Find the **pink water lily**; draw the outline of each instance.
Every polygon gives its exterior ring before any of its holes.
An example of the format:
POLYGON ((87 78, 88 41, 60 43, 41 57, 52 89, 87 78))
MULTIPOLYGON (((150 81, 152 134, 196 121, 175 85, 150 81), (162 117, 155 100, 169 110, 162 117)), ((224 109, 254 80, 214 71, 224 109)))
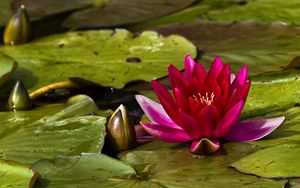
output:
POLYGON ((191 141, 190 152, 197 154, 208 154, 217 151, 220 147, 220 140, 239 141, 254 141, 262 138, 269 134, 279 126, 284 121, 284 117, 279 117, 268 119, 258 119, 239 122, 239 118, 245 103, 252 82, 248 78, 248 69, 246 65, 236 74, 231 73, 229 64, 223 64, 218 56, 207 72, 201 64, 195 62, 190 56, 186 56, 184 67, 184 74, 171 64, 168 69, 169 73, 169 78, 172 88, 172 94, 162 85, 156 81, 152 81, 152 85, 161 104, 141 95, 136 95, 136 99, 139 104, 152 123, 142 122, 140 123, 149 134, 159 139, 169 142, 182 142, 191 141))

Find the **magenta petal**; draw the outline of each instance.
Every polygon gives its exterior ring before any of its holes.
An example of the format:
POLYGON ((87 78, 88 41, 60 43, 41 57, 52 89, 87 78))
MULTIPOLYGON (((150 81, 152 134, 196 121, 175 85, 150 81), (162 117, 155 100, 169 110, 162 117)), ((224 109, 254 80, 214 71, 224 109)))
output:
POLYGON ((216 137, 221 137, 225 136, 238 121, 241 113, 244 106, 244 101, 240 101, 234 105, 220 120, 215 129, 213 134, 215 138, 216 137))
POLYGON ((213 77, 217 77, 221 70, 222 70, 223 66, 222 62, 220 57, 216 57, 209 70, 208 75, 213 77))
POLYGON ((185 84, 183 75, 182 74, 175 66, 171 64, 171 66, 170 64, 168 68, 169 76, 169 80, 173 89, 176 88, 186 88, 186 84, 185 84))
POLYGON ((172 121, 163 108, 162 105, 144 96, 140 95, 136 95, 135 97, 140 106, 148 118, 153 122, 157 124, 162 124, 167 125, 171 127, 177 128, 178 126, 172 121))
POLYGON ((151 81, 153 88, 155 91, 157 96, 160 101, 161 104, 166 112, 173 121, 178 124, 178 113, 177 115, 178 108, 173 97, 165 87, 161 84, 156 81, 151 81))
POLYGON ((193 140, 192 144, 190 146, 190 152, 194 154, 201 155, 205 155, 213 153, 219 150, 220 146, 220 142, 216 139, 214 139, 210 140, 206 138, 202 138, 201 140, 193 140))
POLYGON ((199 80, 204 81, 206 79, 207 73, 205 69, 202 65, 197 63, 197 64, 194 65, 194 69, 192 75, 194 78, 199 80))
POLYGON ((167 126, 168 125, 153 124, 145 122, 141 122, 141 124, 148 133, 153 136, 164 141, 169 142, 183 142, 191 140, 191 139, 183 129, 179 128, 175 128, 167 126))
POLYGON ((185 97, 183 92, 181 92, 183 91, 177 88, 176 88, 173 90, 175 99, 178 107, 183 109, 184 111, 188 113, 189 111, 189 102, 187 97, 185 97))
POLYGON ((193 59, 190 55, 187 55, 185 58, 185 62, 184 67, 185 71, 185 75, 188 80, 191 80, 192 79, 192 75, 195 64, 194 60, 193 59))
POLYGON ((156 94, 160 101, 162 97, 169 105, 170 105, 174 108, 176 108, 176 105, 174 99, 167 89, 161 84, 158 82, 153 80, 151 83, 153 88, 154 89, 156 94))
POLYGON ((272 132, 281 125, 285 118, 284 116, 280 116, 282 117, 278 117, 269 119, 260 119, 244 121, 237 124, 236 124, 224 138, 227 140, 236 141, 254 141, 262 138, 266 136, 272 132))
POLYGON ((200 123, 202 135, 202 137, 209 137, 207 138, 214 136, 212 135, 213 131, 217 125, 217 123, 219 119, 219 115, 217 109, 214 105, 208 105, 203 108, 202 109, 197 116, 200 123))
POLYGON ((233 84, 232 82, 234 88, 240 87, 241 86, 245 84, 247 80, 248 74, 248 69, 247 65, 243 66, 242 68, 236 76, 236 77, 233 82, 233 84))
POLYGON ((199 138, 201 138, 203 134, 201 131, 201 127, 197 120, 192 116, 186 113, 181 109, 179 109, 178 114, 180 119, 178 125, 186 131, 188 135, 194 139, 199 138))

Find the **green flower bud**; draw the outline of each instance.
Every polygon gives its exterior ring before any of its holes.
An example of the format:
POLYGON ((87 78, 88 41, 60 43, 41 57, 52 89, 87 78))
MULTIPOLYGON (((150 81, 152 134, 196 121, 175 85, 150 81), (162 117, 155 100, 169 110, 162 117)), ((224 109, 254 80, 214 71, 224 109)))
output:
POLYGON ((13 45, 20 44, 27 42, 29 40, 31 32, 31 28, 30 21, 29 17, 27 13, 24 5, 21 5, 21 6, 17 11, 16 13, 8 22, 5 29, 3 39, 5 44, 13 45))
POLYGON ((124 105, 120 105, 115 111, 112 115, 107 125, 107 139, 109 143, 112 148, 119 151, 121 150, 125 150, 130 149, 136 146, 137 142, 136 141, 136 135, 133 123, 131 121, 128 115, 127 110, 124 105))
POLYGON ((11 92, 10 97, 9 95, 8 105, 11 110, 26 110, 30 108, 31 108, 32 104, 31 100, 27 91, 25 87, 21 81, 17 81, 14 87, 11 92))

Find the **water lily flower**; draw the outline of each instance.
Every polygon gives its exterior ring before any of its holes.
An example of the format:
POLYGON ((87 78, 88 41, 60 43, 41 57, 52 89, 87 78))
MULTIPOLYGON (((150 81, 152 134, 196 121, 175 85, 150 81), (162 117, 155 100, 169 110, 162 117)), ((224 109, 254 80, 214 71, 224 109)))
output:
POLYGON ((248 70, 247 66, 243 66, 241 70, 236 74, 231 73, 230 64, 222 64, 220 57, 216 58, 207 72, 202 65, 194 61, 191 56, 185 56, 184 73, 181 73, 174 65, 169 65, 169 78, 172 89, 172 94, 162 85, 156 81, 152 81, 151 83, 161 104, 141 95, 136 95, 136 99, 140 106, 147 116, 152 122, 141 122, 141 124, 148 133, 158 139, 169 142, 182 142, 191 141, 190 152, 196 154, 205 155, 217 151, 220 147, 220 140, 237 141, 254 141, 262 138, 266 136, 276 129, 284 121, 284 117, 279 117, 268 119, 258 119, 239 122, 239 118, 247 98, 251 83, 248 79, 248 70))

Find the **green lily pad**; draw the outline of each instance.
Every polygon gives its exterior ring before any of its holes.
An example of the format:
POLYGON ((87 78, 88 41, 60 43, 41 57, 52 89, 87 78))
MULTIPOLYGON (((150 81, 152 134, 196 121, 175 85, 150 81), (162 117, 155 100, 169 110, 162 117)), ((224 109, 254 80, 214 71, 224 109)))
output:
POLYGON ((272 117, 285 116, 286 118, 283 124, 271 134, 265 138, 259 141, 250 143, 265 147, 274 146, 287 143, 299 143, 300 139, 300 119, 298 118, 300 114, 300 110, 299 105, 300 104, 299 81, 298 76, 299 78, 300 72, 297 70, 290 70, 288 71, 274 73, 264 74, 252 77, 253 82, 250 91, 245 107, 242 113, 242 118, 245 119, 261 117, 272 117))
POLYGON ((85 187, 102 187, 102 184, 107 181, 111 181, 114 182, 113 177, 126 177, 135 174, 135 170, 130 166, 117 160, 104 155, 85 153, 80 156, 70 157, 58 157, 53 160, 42 160, 37 162, 33 164, 32 168, 41 174, 42 178, 37 181, 35 188, 62 188, 85 187))
POLYGON ((12 161, 10 161, 0 160, 0 175, 1 173, 0 180, 0 187, 3 188, 13 187, 14 188, 30 188, 34 185, 35 181, 38 176, 39 175, 28 166, 23 164, 12 161))
POLYGON ((298 79, 300 75, 300 71, 296 70, 292 70, 288 71, 271 73, 254 76, 251 76, 252 84, 247 100, 246 105, 243 111, 243 118, 249 118, 259 116, 263 116, 272 112, 277 111, 283 110, 291 108, 300 103, 300 97, 299 88, 300 80, 298 79))
POLYGON ((202 21, 205 17, 205 15, 213 11, 222 10, 233 6, 234 7, 239 6, 244 3, 246 3, 252 0, 203 0, 196 3, 195 2, 194 6, 191 6, 182 10, 165 16, 163 16, 153 19, 132 25, 129 26, 130 30, 136 31, 140 31, 148 29, 155 27, 172 24, 183 23, 192 23, 196 22, 200 20, 202 21))
POLYGON ((119 179, 119 185, 128 185, 138 187, 146 186, 161 187, 195 187, 196 184, 199 187, 218 187, 221 185, 225 187, 281 187, 284 183, 284 181, 268 181, 255 177, 241 174, 229 168, 229 164, 245 155, 259 149, 246 143, 231 143, 225 144, 222 152, 213 156, 208 156, 204 157, 194 156, 190 153, 185 145, 172 144, 164 143, 159 141, 155 141, 142 146, 134 150, 119 154, 119 158, 123 161, 137 169, 138 178, 129 180, 123 180, 119 179))
POLYGON ((63 81, 70 78, 74 81, 78 78, 92 81, 103 86, 121 88, 129 82, 133 81, 142 80, 149 81, 163 76, 167 74, 167 68, 168 64, 172 63, 179 67, 183 68, 183 59, 186 54, 190 54, 195 57, 196 55, 196 49, 193 44, 188 41, 183 37, 174 35, 169 37, 163 37, 154 32, 144 32, 136 37, 131 33, 125 30, 102 30, 98 31, 72 32, 46 37, 24 45, 16 46, 4 46, 0 47, 0 51, 12 57, 18 62, 19 68, 14 75, 13 79, 21 79, 30 91, 54 82, 63 81))
POLYGON ((36 0, 13 0, 12 2, 12 6, 14 10, 18 10, 16 9, 21 5, 25 5, 27 11, 29 15, 32 20, 40 19, 44 17, 49 16, 56 14, 85 8, 94 7, 94 6, 99 7, 104 6, 107 0, 62 0, 64 1, 56 0, 42 0, 44 1, 36 0))
POLYGON ((204 0, 196 5, 175 13, 161 17, 141 23, 135 25, 130 27, 131 30, 139 31, 163 25, 171 24, 176 23, 193 23, 198 21, 205 22, 217 22, 240 21, 252 20, 258 23, 271 23, 275 21, 285 22, 290 25, 300 25, 299 7, 300 3, 298 0, 292 0, 288 1, 282 0, 261 0, 257 1, 251 0, 204 0))
POLYGON ((42 177, 38 182, 36 187, 44 187, 47 182, 48 188, 67 188, 76 186, 83 187, 134 187, 158 187, 195 187, 195 185, 202 187, 217 187, 221 185, 225 187, 249 187, 253 188, 282 187, 287 181, 278 181, 266 180, 252 176, 243 175, 230 168, 229 164, 242 156, 257 150, 257 147, 244 143, 236 143, 226 144, 224 150, 229 154, 221 154, 214 156, 202 157, 194 156, 188 152, 188 148, 183 145, 163 143, 159 141, 154 141, 133 150, 121 153, 120 156, 121 162, 103 155, 85 154, 80 157, 74 157, 70 158, 62 157, 52 160, 43 160, 38 162, 33 165, 33 169, 40 173, 42 177), (129 166, 122 163, 122 161, 133 166, 136 170, 129 166))
POLYGON ((252 22, 240 22, 242 23, 218 24, 204 24, 200 23, 196 24, 189 24, 165 27, 156 29, 161 33, 167 35, 173 33, 182 35, 189 39, 199 48, 203 55, 199 61, 208 67, 216 56, 220 56, 225 63, 229 63, 234 71, 238 71, 244 64, 248 64, 250 74, 256 74, 273 71, 280 71, 290 63, 293 59, 299 55, 300 46, 297 45, 297 41, 300 41, 299 28, 288 27, 281 24, 265 25, 252 22))
POLYGON ((299 161, 300 149, 299 145, 293 145, 286 144, 273 147, 258 151, 253 154, 249 155, 234 163, 231 166, 240 171, 244 173, 251 174, 267 178, 279 178, 296 177, 300 177, 300 165, 299 161))
POLYGON ((10 77, 15 70, 17 66, 16 62, 13 59, 6 55, 0 52, 0 57, 1 61, 0 66, 0 86, 10 77))
POLYGON ((299 25, 300 21, 300 11, 298 7, 300 6, 300 2, 296 0, 291 0, 287 1, 283 0, 260 0, 258 1, 248 1, 242 6, 231 6, 227 8, 209 12, 205 17, 209 20, 223 21, 228 20, 240 21, 241 20, 254 20, 258 22, 265 23, 269 23, 275 21, 280 21, 285 22, 291 24, 295 24, 299 25))
POLYGON ((300 116, 300 111, 299 107, 291 107, 290 109, 282 110, 281 110, 265 115, 265 117, 270 117, 285 116, 286 118, 283 124, 273 132, 265 138, 261 140, 255 142, 251 142, 251 144, 253 144, 264 147, 270 147, 285 144, 298 144, 300 141, 300 121, 299 114, 300 116))
POLYGON ((155 18, 175 12, 180 10, 190 5, 197 0, 162 0, 158 1, 138 0, 132 0, 128 1, 120 0, 111 0, 104 7, 100 8, 93 8, 75 12, 66 19, 63 25, 67 27, 76 28, 87 28, 104 27, 121 26, 136 23, 155 18))
POLYGON ((96 113, 98 109, 92 99, 86 96, 80 95, 69 99, 69 101, 65 104, 55 104, 37 107, 29 111, 5 112, 0 112, 0 119, 1 123, 0 130, 0 158, 12 160, 27 163, 31 163, 37 160, 45 158, 51 158, 58 155, 63 155, 70 156, 77 155, 83 152, 91 152, 100 153, 102 149, 104 141, 104 137, 106 133, 105 128, 106 118, 99 116, 88 116, 84 114, 96 113))
POLYGON ((10 6, 11 0, 1 0, 0 5, 0 27, 6 25, 6 23, 12 14, 10 8, 10 6))

